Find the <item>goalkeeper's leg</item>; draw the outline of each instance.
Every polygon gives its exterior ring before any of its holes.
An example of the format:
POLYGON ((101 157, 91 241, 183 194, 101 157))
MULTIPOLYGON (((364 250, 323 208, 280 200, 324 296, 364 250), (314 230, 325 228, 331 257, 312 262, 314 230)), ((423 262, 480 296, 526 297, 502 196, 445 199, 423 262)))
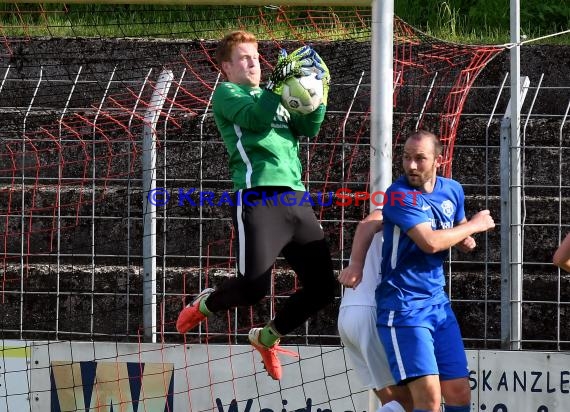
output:
POLYGON ((237 232, 238 268, 239 274, 235 277, 229 278, 215 290, 207 290, 181 312, 178 317, 177 328, 180 333, 184 333, 196 326, 214 312, 221 312, 234 307, 250 306, 256 304, 269 293, 271 284, 271 269, 281 250, 293 235, 293 229, 287 219, 287 210, 285 206, 279 207, 260 201, 265 196, 270 198, 274 191, 279 191, 283 188, 266 187, 255 190, 241 190, 235 193, 233 212, 234 226, 237 232), (246 196, 248 201, 243 201, 246 196))
POLYGON ((277 312, 274 321, 277 330, 282 334, 288 334, 303 323, 311 316, 334 301, 335 293, 338 289, 338 284, 334 275, 330 253, 327 241, 323 238, 303 244, 295 242, 288 244, 283 251, 283 255, 290 264, 300 280, 301 288, 288 298, 282 308, 277 312))

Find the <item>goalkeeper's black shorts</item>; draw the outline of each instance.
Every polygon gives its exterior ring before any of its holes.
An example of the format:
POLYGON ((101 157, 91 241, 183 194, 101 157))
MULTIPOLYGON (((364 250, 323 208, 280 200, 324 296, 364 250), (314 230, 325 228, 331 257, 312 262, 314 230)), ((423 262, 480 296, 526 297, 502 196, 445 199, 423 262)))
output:
POLYGON ((268 272, 272 267, 276 259, 281 253, 301 277, 307 265, 307 260, 317 261, 322 265, 321 271, 332 265, 328 248, 324 254, 321 247, 316 248, 312 246, 315 242, 319 243, 324 240, 324 232, 315 215, 312 205, 308 199, 308 193, 280 186, 264 186, 236 191, 234 195, 233 210, 233 221, 236 233, 238 270, 240 275, 254 279, 268 272))

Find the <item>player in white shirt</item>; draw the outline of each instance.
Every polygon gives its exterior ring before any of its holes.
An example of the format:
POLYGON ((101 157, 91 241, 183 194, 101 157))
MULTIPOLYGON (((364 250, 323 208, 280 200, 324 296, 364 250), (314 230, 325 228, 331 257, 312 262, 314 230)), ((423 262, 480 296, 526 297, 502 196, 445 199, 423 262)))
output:
POLYGON ((365 387, 374 390, 382 405, 376 412, 412 412, 412 398, 406 386, 396 386, 388 362, 384 349, 378 335, 375 291, 381 279, 380 268, 383 238, 382 229, 382 211, 377 209, 359 223, 353 240, 351 257, 349 265, 339 274, 339 282, 345 286, 339 313, 338 322, 339 333, 354 369, 359 379, 365 387), (362 251, 367 251, 365 255, 362 251))

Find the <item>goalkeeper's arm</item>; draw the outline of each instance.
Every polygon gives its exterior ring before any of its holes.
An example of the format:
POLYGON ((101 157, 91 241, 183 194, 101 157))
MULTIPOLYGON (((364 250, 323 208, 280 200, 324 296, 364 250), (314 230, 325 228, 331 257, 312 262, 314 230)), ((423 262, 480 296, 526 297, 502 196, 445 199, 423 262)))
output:
POLYGON ((295 135, 299 136, 314 137, 319 133, 322 123, 323 123, 326 111, 326 106, 322 103, 316 110, 308 114, 290 113, 291 117, 290 124, 291 128, 295 135))

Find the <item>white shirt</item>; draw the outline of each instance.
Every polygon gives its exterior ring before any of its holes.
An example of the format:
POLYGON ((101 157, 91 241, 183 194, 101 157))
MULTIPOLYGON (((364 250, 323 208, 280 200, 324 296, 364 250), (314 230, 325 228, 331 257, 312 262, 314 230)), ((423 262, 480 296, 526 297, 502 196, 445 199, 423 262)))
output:
POLYGON ((381 280, 381 266, 383 238, 383 232, 379 231, 374 236, 367 252, 363 269, 363 275, 361 283, 355 288, 345 288, 340 307, 351 306, 367 306, 376 307, 376 303, 375 290, 381 280))

